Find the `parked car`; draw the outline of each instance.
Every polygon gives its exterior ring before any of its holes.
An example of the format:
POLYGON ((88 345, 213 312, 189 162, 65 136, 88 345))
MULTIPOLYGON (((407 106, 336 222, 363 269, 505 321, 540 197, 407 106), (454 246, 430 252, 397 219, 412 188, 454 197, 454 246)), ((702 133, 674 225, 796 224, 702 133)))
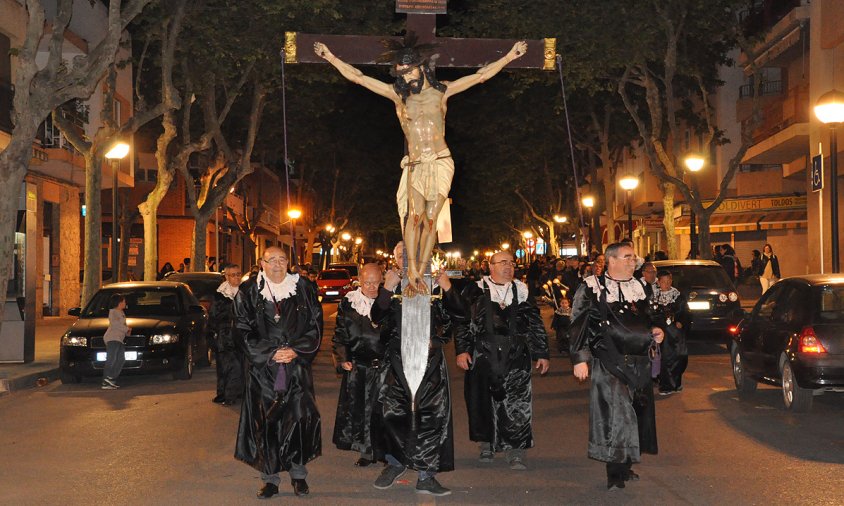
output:
POLYGON ((355 281, 359 279, 359 268, 358 264, 351 262, 337 262, 328 264, 328 269, 344 269, 348 271, 352 280, 355 281))
MULTIPOLYGON (((215 272, 185 272, 181 273, 173 271, 164 276, 166 281, 179 282, 187 284, 193 294, 206 311, 210 313, 216 291, 225 279, 223 274, 215 272)), ((210 365, 210 357, 207 353, 206 355, 197 357, 197 365, 204 367, 210 365)), ((207 350, 212 348, 210 340, 214 337, 206 333, 205 338, 207 350)))
POLYGON ((743 318, 744 314, 737 291, 723 267, 715 261, 707 260, 665 260, 653 262, 657 270, 667 270, 672 273, 673 284, 687 299, 690 312, 692 316, 691 332, 697 335, 706 334, 729 340, 729 329, 743 318))
POLYGON ((353 287, 353 281, 349 272, 345 269, 328 269, 320 272, 317 278, 318 294, 322 300, 335 300, 344 297, 353 287))
POLYGON ((829 391, 844 391, 844 276, 826 275, 808 275, 784 279, 772 286, 759 300, 750 315, 739 323, 732 332, 731 359, 734 381, 740 396, 746 397, 756 391, 758 381, 781 386, 785 409, 800 412, 811 410, 814 395, 829 391))
POLYGON ((126 361, 122 373, 134 374, 172 372, 174 379, 188 379, 192 377, 196 357, 207 356, 205 336, 208 322, 207 313, 185 283, 158 281, 119 283, 108 285, 96 292, 89 303, 83 308, 71 308, 68 313, 79 318, 60 339, 60 378, 63 383, 77 383, 85 376, 101 376, 106 357, 106 348, 103 336, 108 326, 109 299, 115 292, 125 295, 127 305, 125 312, 131 333, 125 340, 126 361))

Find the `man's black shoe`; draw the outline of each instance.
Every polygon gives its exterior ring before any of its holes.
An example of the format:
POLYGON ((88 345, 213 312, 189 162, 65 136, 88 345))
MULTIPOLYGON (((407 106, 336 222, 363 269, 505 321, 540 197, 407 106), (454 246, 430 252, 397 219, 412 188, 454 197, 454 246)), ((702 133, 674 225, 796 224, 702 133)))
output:
POLYGON ((640 480, 640 476, 631 469, 627 473, 625 477, 625 481, 638 481, 640 480))
POLYGON ((212 400, 212 402, 219 404, 223 404, 225 400, 224 396, 222 395, 216 395, 212 400))
POLYGON ((265 483, 263 487, 259 491, 257 495, 258 499, 266 499, 270 498, 275 495, 279 492, 277 485, 270 483, 265 483))
POLYGON ((416 486, 416 493, 425 494, 436 496, 446 496, 451 494, 451 490, 444 487, 432 476, 424 480, 418 480, 416 486))
POLYGON ((403 466, 398 466, 386 465, 379 476, 372 485, 378 489, 387 489, 391 487, 395 480, 405 473, 407 467, 403 466))
POLYGON ((367 458, 361 457, 354 464, 355 466, 360 467, 366 467, 374 463, 374 461, 367 458))
POLYGON ((309 494, 309 488, 307 483, 305 479, 291 479, 291 483, 293 488, 294 494, 297 496, 305 495, 309 494))
POLYGON ((623 478, 613 478, 608 478, 607 490, 611 491, 617 489, 621 489, 625 488, 625 483, 623 478))

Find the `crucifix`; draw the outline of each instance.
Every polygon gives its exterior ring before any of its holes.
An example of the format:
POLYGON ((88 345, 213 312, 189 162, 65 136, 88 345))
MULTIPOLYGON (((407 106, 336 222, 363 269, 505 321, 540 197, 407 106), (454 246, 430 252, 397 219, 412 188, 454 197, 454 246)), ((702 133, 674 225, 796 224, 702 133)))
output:
POLYGON ((505 68, 526 68, 555 70, 556 39, 518 41, 502 39, 436 38, 436 14, 446 14, 446 0, 397 0, 396 12, 407 13, 407 27, 405 38, 394 37, 285 33, 284 63, 330 63, 347 79, 395 103, 397 115, 405 135, 407 154, 401 162, 403 172, 397 195, 398 210, 404 229, 404 266, 407 271, 401 313, 401 351, 404 374, 413 396, 424 376, 430 339, 430 306, 434 299, 416 295, 431 293, 431 276, 425 274, 429 270, 439 214, 447 201, 455 165, 444 139, 446 102, 449 97, 487 80, 505 68), (480 68, 477 72, 448 83, 438 81, 434 74, 434 66, 443 67, 480 68), (379 65, 389 65, 396 82, 388 83, 367 76, 352 65, 379 65))

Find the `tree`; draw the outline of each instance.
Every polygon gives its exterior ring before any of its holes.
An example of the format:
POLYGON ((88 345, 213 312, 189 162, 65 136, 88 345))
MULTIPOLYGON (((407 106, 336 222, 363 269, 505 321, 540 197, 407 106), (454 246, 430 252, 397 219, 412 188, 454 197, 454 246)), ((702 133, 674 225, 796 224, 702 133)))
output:
MULTIPOLYGON (((39 47, 47 26, 43 0, 25 0, 28 15, 25 39, 22 46, 14 51, 17 64, 13 110, 14 126, 9 144, 0 154, 0 257, 11 258, 14 241, 14 225, 20 188, 30 162, 33 144, 39 126, 53 110, 73 99, 87 99, 114 62, 122 35, 127 26, 151 0, 111 0, 108 4, 108 19, 103 38, 91 48, 87 55, 76 55, 71 62, 63 54, 64 36, 73 12, 74 0, 58 0, 56 15, 52 22, 47 49, 46 62, 38 64, 39 47)), ((8 262, 4 262, 0 269, 0 285, 5 287, 10 275, 8 262)), ((85 286, 99 285, 101 270, 98 264, 94 273, 85 275, 96 277, 86 280, 85 286)), ((83 304, 86 291, 83 287, 83 304)))

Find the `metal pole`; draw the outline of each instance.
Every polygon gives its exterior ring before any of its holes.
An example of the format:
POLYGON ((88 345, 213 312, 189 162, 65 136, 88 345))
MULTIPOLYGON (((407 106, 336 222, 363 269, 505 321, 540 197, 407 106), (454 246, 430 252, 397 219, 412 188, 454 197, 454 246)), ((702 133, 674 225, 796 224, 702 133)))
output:
POLYGON ((830 133, 831 137, 830 146, 830 193, 831 217, 830 221, 831 225, 831 246, 832 273, 839 273, 839 239, 838 216, 838 206, 837 149, 837 133, 835 128, 836 124, 830 124, 830 133))
POLYGON ((690 207, 690 259, 697 259, 697 239, 696 216, 695 211, 690 207))
POLYGON ((628 215, 628 237, 631 241, 633 238, 633 233, 632 210, 632 190, 627 190, 628 215))
POLYGON ((219 249, 219 229, 220 231, 219 222, 219 206, 215 210, 215 254, 217 261, 217 270, 220 271, 221 264, 220 266, 221 257, 219 249))
POLYGON ((119 281, 117 275, 118 270, 117 266, 118 260, 118 234, 117 213, 118 197, 117 193, 118 189, 118 174, 119 159, 113 159, 112 162, 112 253, 111 257, 112 271, 112 282, 116 282, 119 281))

